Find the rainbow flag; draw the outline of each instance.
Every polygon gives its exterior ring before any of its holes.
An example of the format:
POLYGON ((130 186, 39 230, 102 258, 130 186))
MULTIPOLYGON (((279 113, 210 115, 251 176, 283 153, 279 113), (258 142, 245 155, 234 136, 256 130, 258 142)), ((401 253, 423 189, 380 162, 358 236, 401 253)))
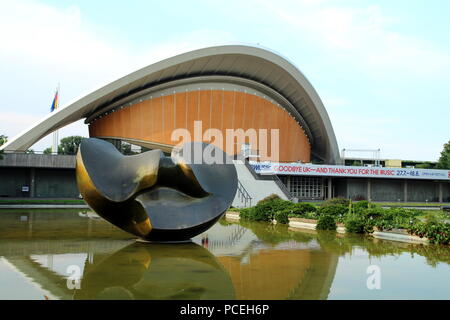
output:
POLYGON ((51 112, 52 112, 58 108, 59 104, 59 93, 58 91, 60 90, 57 90, 51 106, 51 112))

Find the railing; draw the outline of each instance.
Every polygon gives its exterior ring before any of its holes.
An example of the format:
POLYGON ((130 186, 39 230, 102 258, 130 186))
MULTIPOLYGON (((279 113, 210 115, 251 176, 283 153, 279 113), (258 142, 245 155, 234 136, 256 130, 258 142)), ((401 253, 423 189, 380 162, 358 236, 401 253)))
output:
POLYGON ((290 192, 287 188, 286 186, 276 174, 274 174, 273 177, 275 182, 278 186, 283 192, 289 200, 292 200, 293 198, 292 194, 290 192))
POLYGON ((238 199, 240 199, 242 203, 243 202, 245 207, 249 207, 251 206, 252 198, 244 187, 238 179, 238 199))
MULTIPOLYGON (((243 236, 248 230, 248 229, 243 227, 239 225, 235 225, 239 227, 232 231, 232 234, 228 236, 226 240, 220 240, 208 239, 208 248, 214 250, 214 249, 223 248, 230 248, 234 246, 240 241, 243 236)), ((203 240, 202 238, 202 242, 203 244, 203 240)))
POLYGON ((281 190, 289 200, 293 200, 293 197, 287 188, 284 184, 279 178, 276 174, 273 174, 261 175, 255 172, 253 168, 249 163, 247 159, 243 160, 245 165, 256 180, 270 180, 274 181, 281 190))

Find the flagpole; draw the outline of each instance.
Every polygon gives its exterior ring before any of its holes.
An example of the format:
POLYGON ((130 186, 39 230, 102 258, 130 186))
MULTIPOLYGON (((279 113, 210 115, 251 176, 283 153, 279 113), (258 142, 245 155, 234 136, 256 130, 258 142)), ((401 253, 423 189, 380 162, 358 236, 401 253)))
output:
MULTIPOLYGON (((53 133, 53 141, 52 150, 52 154, 58 154, 59 135, 59 130, 55 130, 53 133)), ((57 93, 57 100, 58 98, 57 105, 54 107, 58 107, 59 105, 60 89, 60 85, 58 82, 57 93)))

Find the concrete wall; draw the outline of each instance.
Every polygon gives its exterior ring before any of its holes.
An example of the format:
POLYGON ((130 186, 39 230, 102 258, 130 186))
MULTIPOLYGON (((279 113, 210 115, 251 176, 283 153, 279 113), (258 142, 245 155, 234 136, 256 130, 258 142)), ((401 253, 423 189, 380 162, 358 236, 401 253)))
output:
POLYGON ((443 195, 443 201, 446 202, 450 202, 450 183, 448 182, 446 183, 442 183, 443 195))
POLYGON ((74 155, 51 155, 39 154, 17 153, 6 153, 0 161, 0 167, 24 167, 28 168, 35 167, 60 168, 75 168, 76 158, 74 155))
POLYGON ((407 194, 408 192, 408 199, 411 201, 416 201, 423 202, 427 201, 432 202, 439 202, 439 184, 433 181, 408 181, 407 194))
MULTIPOLYGON (((235 165, 238 177, 238 179, 250 196, 252 198, 251 203, 252 206, 257 204, 257 202, 268 196, 272 194, 277 194, 281 198, 287 200, 287 197, 276 183, 275 181, 271 180, 256 180, 249 170, 247 166, 240 161, 233 160, 235 165)), ((235 207, 246 207, 239 198, 238 191, 232 204, 235 207)))
POLYGON ((50 198, 67 197, 78 197, 79 193, 76 182, 75 174, 75 170, 61 169, 36 169, 35 176, 35 197, 46 197, 50 198))
POLYGON ((30 169, 26 168, 0 168, 0 197, 6 197, 4 196, 13 197, 17 197, 28 196, 28 193, 22 193, 22 186, 30 186, 30 169))
POLYGON ((354 200, 367 200, 367 180, 365 179, 347 179, 347 197, 354 200))
POLYGON ((354 200, 365 199, 370 199, 374 201, 388 201, 431 202, 450 202, 450 182, 444 181, 435 181, 404 179, 405 180, 395 179, 368 179, 364 178, 358 179, 351 179, 335 178, 333 181, 333 196, 338 197, 349 198, 354 200))
POLYGON ((75 173, 75 169, 57 169, 35 168, 4 168, 0 167, 0 197, 25 197, 60 198, 74 198, 78 197, 79 193, 76 183, 75 173), (22 187, 28 186, 29 190, 28 192, 22 191, 22 187))
POLYGON ((404 201, 403 180, 387 179, 371 179, 371 200, 376 201, 404 201))

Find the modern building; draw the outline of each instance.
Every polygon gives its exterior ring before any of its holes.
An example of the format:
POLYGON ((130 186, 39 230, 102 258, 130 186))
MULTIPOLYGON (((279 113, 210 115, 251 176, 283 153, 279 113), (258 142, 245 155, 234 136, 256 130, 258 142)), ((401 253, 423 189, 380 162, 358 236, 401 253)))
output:
MULTIPOLYGON (((320 97, 306 78, 291 62, 275 53, 259 47, 239 45, 229 45, 205 48, 178 55, 148 66, 106 85, 50 114, 42 120, 10 141, 1 148, 7 152, 23 152, 40 139, 59 128, 81 119, 89 126, 89 135, 116 143, 123 141, 149 149, 161 149, 168 153, 180 140, 177 129, 185 129, 193 139, 214 143, 236 157, 249 148, 250 159, 273 166, 284 164, 303 164, 331 166, 340 164, 339 149, 331 123, 320 97), (243 139, 227 135, 229 130, 240 130, 245 133, 256 131, 256 140, 245 134, 243 139), (211 131, 215 136, 223 136, 226 141, 211 138, 211 131)), ((358 197, 376 200, 391 200, 404 199, 418 201, 449 201, 449 174, 439 171, 439 175, 423 176, 408 185, 400 182, 412 175, 398 176, 399 180, 388 179, 384 176, 338 176, 300 172, 255 171, 259 164, 235 161, 240 181, 235 205, 247 206, 272 193, 277 193, 284 198, 311 199, 321 199, 334 196, 358 197), (427 190, 426 195, 414 196, 416 185, 427 190)), ((39 196, 38 192, 32 191, 30 195, 39 196)), ((34 181, 30 170, 29 180, 34 181)), ((6 167, 0 160, 0 167, 6 167)))

